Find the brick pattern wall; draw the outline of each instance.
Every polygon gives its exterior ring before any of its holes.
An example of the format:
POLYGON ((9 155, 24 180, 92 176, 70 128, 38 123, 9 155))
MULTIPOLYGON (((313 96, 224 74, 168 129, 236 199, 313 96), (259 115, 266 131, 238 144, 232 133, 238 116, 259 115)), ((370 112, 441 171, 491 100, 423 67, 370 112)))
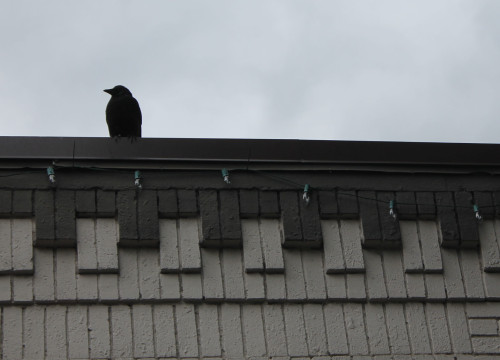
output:
MULTIPOLYGON (((401 248, 401 232, 399 220, 433 219, 439 223, 440 245, 449 248, 476 248, 479 243, 479 230, 472 204, 478 205, 482 218, 489 219, 500 217, 500 193, 484 191, 388 191, 337 189, 318 189, 311 192, 309 206, 302 199, 302 192, 288 189, 266 190, 246 189, 170 189, 166 190, 146 189, 139 192, 134 190, 71 190, 67 189, 13 190, 0 190, 0 217, 36 217, 36 245, 46 247, 76 247, 76 217, 118 217, 120 229, 120 244, 124 246, 157 247, 159 242, 159 218, 194 216, 199 215, 202 221, 202 242, 204 247, 241 247, 241 219, 254 217, 269 218, 281 218, 283 227, 283 245, 288 248, 322 248, 321 218, 361 219, 363 246, 367 248, 401 248), (389 201, 394 203, 396 220, 389 213, 389 201)), ((494 272, 499 265, 492 264, 491 268, 494 272)))
POLYGON ((0 249, 1 354, 3 359, 128 359, 193 358, 318 359, 500 359, 499 325, 500 315, 500 228, 498 195, 490 192, 464 192, 319 190, 313 192, 308 206, 299 191, 283 190, 174 189, 160 190, 46 190, 0 190, 0 249), (478 202, 484 220, 479 223, 469 205, 478 202), (395 198, 396 219, 389 214, 388 202, 395 198))
POLYGON ((160 304, 74 305, 40 305, 28 307, 8 306, 2 308, 1 316, 2 332, 2 359, 149 359, 168 358, 207 359, 211 358, 228 359, 368 359, 494 359, 500 357, 500 340, 498 329, 500 309, 497 303, 474 304, 450 303, 425 303, 412 302, 380 304, 369 303, 287 304, 242 304, 230 303, 214 304, 164 303, 160 304))
POLYGON ((200 247, 199 240, 203 229, 199 218, 159 219, 159 248, 141 247, 119 247, 119 223, 113 218, 78 218, 76 224, 76 248, 32 247, 34 222, 29 219, 0 220, 0 231, 6 235, 1 240, 0 303, 26 304, 51 301, 60 302, 129 302, 174 300, 197 301, 259 301, 282 302, 362 301, 379 302, 410 301, 473 301, 496 300, 500 298, 499 273, 491 271, 499 244, 496 233, 500 228, 500 220, 485 220, 479 226, 483 246, 479 249, 469 248, 444 248, 439 245, 439 228, 434 220, 401 220, 402 249, 375 249, 362 247, 362 228, 358 220, 322 220, 320 224, 324 241, 324 249, 300 249, 283 247, 283 223, 278 219, 242 219, 242 248, 200 247))

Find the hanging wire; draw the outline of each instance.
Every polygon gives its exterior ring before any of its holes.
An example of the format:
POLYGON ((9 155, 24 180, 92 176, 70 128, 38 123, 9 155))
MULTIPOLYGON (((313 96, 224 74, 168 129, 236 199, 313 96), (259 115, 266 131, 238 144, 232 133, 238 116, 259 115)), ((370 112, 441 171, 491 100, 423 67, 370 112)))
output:
MULTIPOLYGON (((303 184, 282 176, 271 174, 265 171, 253 169, 237 169, 228 169, 225 171, 243 171, 252 172, 264 177, 272 179, 279 182, 287 184, 294 187, 298 190, 304 190, 305 186, 310 184, 303 184)), ((75 165, 71 166, 57 165, 53 165, 53 170, 62 169, 78 169, 94 171, 102 171, 126 174, 129 174, 134 171, 127 169, 122 169, 87 166, 81 166, 75 165)), ((373 189, 357 189, 353 192, 344 192, 340 190, 337 190, 337 195, 346 196, 364 200, 367 200, 390 205, 392 200, 385 200, 359 195, 356 191, 377 191, 373 189)), ((10 174, 0 174, 0 178, 13 177, 29 174, 40 173, 41 169, 25 168, 26 171, 12 173, 10 174)), ((413 203, 397 202, 401 205, 418 206, 436 206, 436 203, 413 203)), ((462 208, 466 208, 470 209, 470 206, 450 204, 441 204, 437 207, 462 208)), ((483 209, 490 208, 495 208, 495 205, 482 206, 483 209)), ((136 189, 133 185, 130 189, 136 189)), ((473 210, 477 216, 479 213, 473 210)), ((129 188, 122 188, 123 190, 127 190, 129 188)))

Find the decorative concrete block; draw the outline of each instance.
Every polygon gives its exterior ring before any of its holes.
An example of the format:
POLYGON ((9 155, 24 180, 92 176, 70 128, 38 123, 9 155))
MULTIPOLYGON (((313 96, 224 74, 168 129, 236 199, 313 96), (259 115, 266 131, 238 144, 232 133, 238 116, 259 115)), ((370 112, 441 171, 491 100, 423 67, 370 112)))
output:
POLYGON ((221 356, 222 352, 220 342, 221 335, 219 329, 218 307, 215 305, 203 304, 198 307, 198 319, 199 339, 201 356, 205 357, 212 356, 221 356))
POLYGON ((483 267, 484 271, 489 272, 500 272, 500 249, 497 236, 500 232, 500 220, 483 220, 479 225, 479 235, 481 244, 480 248, 483 267))
POLYGON ((154 339, 152 307, 146 304, 136 304, 132 306, 132 319, 133 333, 134 355, 136 357, 155 357, 154 346, 154 342, 150 340, 154 339))
POLYGON ((22 345, 23 334, 22 311, 22 307, 4 307, 2 315, 2 330, 3 335, 2 344, 2 355, 4 359, 8 359, 17 360, 22 358, 23 344, 22 345))
POLYGON ((176 219, 160 219, 159 222, 160 250, 160 265, 162 273, 177 273, 180 271, 179 252, 177 221, 176 219))
POLYGON ((405 312, 404 305, 399 303, 389 303, 385 305, 385 311, 386 321, 389 339, 391 346, 391 353, 396 354, 408 354, 411 352, 409 339, 407 327, 405 319, 405 312))
POLYGON ((35 208, 36 230, 36 239, 35 246, 54 246, 56 237, 55 226, 55 214, 54 191, 50 190, 37 190, 35 193, 35 208))
POLYGON ((347 354, 349 353, 347 337, 346 324, 344 317, 344 313, 342 308, 342 304, 333 303, 329 303, 324 306, 324 312, 328 345, 328 350, 330 354, 347 354))
POLYGON ((469 322, 470 334, 473 336, 498 336, 498 319, 470 319, 469 322))
POLYGON ((60 301, 76 301, 76 253, 74 249, 64 249, 60 248, 55 250, 56 260, 55 266, 57 271, 55 273, 56 277, 56 298, 60 301))
MULTIPOLYGON (((98 189, 96 191, 96 196, 97 216, 102 217, 115 217, 117 213, 117 207, 123 205, 123 201, 121 204, 116 204, 116 195, 115 191, 110 191, 98 189)), ((131 202, 128 206, 134 206, 131 202)))
POLYGON ((403 260, 405 272, 410 273, 416 273, 424 271, 424 266, 422 258, 420 241, 417 222, 416 220, 409 220, 403 221, 403 219, 400 223, 401 234, 402 242, 403 260))
POLYGON ((303 305, 304 318, 307 337, 307 342, 309 351, 309 355, 322 355, 328 352, 327 338, 322 305, 318 304, 308 304, 303 305))
POLYGON ((96 200, 96 190, 79 190, 75 192, 75 203, 76 215, 79 217, 91 217, 95 216, 97 211, 96 200))
POLYGON ((139 287, 141 300, 152 300, 160 298, 160 279, 159 281, 160 271, 158 253, 157 249, 141 248, 138 253, 139 287))
POLYGON ((394 251, 383 251, 383 264, 385 276, 385 279, 388 296, 390 299, 399 300, 405 299, 407 296, 405 279, 401 256, 401 251, 394 251))
POLYGON ((377 201, 379 216, 384 248, 392 249, 393 248, 401 248, 401 234, 399 224, 399 220, 397 216, 394 218, 390 213, 389 209, 390 201, 393 201, 394 210, 397 214, 397 211, 394 193, 388 192, 377 192, 377 201))
POLYGON ((34 267, 36 270, 33 276, 34 296, 36 301, 43 302, 49 302, 55 300, 54 263, 54 249, 48 249, 36 248, 34 251, 34 267))
POLYGON ((368 353, 368 349, 367 332, 364 323, 364 311, 362 305, 352 303, 348 303, 343 305, 344 311, 344 316, 347 333, 349 348, 349 353, 352 355, 362 355, 368 353))
POLYGON ((386 300, 388 296, 387 294, 386 283, 384 277, 384 273, 382 259, 380 253, 376 250, 369 249, 364 251, 364 256, 366 264, 366 272, 367 286, 368 296, 371 301, 382 301, 386 300))
POLYGON ((390 353, 389 344, 389 339, 386 330, 386 323, 383 306, 382 304, 373 304, 369 303, 365 305, 365 312, 367 332, 369 342, 370 350, 371 355, 386 354, 390 353))
POLYGON ((88 320, 89 340, 90 358, 109 358, 111 353, 111 339, 109 331, 109 324, 108 307, 101 305, 91 305, 88 309, 88 320))
MULTIPOLYGON (((127 305, 119 305, 111 307, 111 338, 112 340, 111 353, 114 358, 130 358, 134 357, 134 339, 133 332, 138 330, 135 325, 132 324, 131 307, 127 305)), ((138 342, 143 338, 143 334, 139 333, 137 337, 138 342)), ((138 314, 134 314, 136 318, 138 314)))
POLYGON ((465 312, 465 308, 464 304, 458 303, 449 303, 446 305, 447 313, 447 317, 449 324, 450 336, 454 352, 459 354, 462 353, 470 353, 472 349, 470 337, 468 329, 466 316, 465 312))
POLYGON ((245 293, 243 281, 243 268, 241 250, 237 249, 224 249, 221 251, 222 257, 222 267, 224 270, 224 287, 225 299, 230 300, 245 300, 245 293))
POLYGON ((13 192, 12 209, 12 215, 18 217, 16 216, 23 217, 31 217, 33 214, 33 207, 32 190, 16 190, 13 192))
POLYGON ((264 321, 265 331, 268 348, 268 356, 287 356, 286 337, 282 306, 277 304, 271 304, 263 307, 264 316, 264 321))
POLYGON ((455 198, 457 218, 459 224, 460 238, 460 246, 467 248, 471 247, 476 249, 479 245, 478 223, 473 210, 473 200, 471 192, 460 191, 455 193, 455 198))
POLYGON ((424 265, 424 272, 429 273, 439 273, 443 271, 441 251, 439 244, 438 229, 437 225, 435 221, 419 220, 418 223, 418 231, 420 235, 420 240, 422 253, 422 257, 424 265))
POLYGON ((78 271, 81 273, 116 273, 119 271, 118 264, 118 225, 115 219, 101 218, 81 218, 77 220, 77 236, 78 258, 78 271))
POLYGON ((336 191, 332 190, 330 191, 318 191, 318 195, 320 214, 323 219, 336 219, 340 216, 337 201, 337 196, 336 191))
POLYGON ((257 219, 244 219, 241 221, 242 231, 243 251, 245 271, 248 273, 255 272, 260 272, 264 271, 263 253, 261 240, 259 220, 257 219))
POLYGON ((221 232, 219 216, 219 211, 217 191, 215 190, 199 190, 199 204, 202 227, 202 245, 205 246, 217 247, 221 245, 221 232))
POLYGON ((432 342, 432 349, 434 353, 439 354, 445 354, 450 353, 452 349, 450 340, 447 320, 447 316, 444 305, 439 303, 426 303, 426 314, 428 326, 429 331, 432 342))
POLYGON ((119 297, 118 274, 99 274, 98 277, 98 294, 100 302, 112 302, 110 303, 116 302, 119 297))
POLYGON ((175 306, 175 313, 177 333, 178 351, 178 355, 181 357, 199 357, 198 348, 197 331, 194 306, 189 304, 180 304, 175 306))
POLYGON ((480 263, 477 249, 466 249, 460 251, 460 257, 465 290, 467 299, 472 300, 481 300, 485 298, 485 294, 483 285, 482 280, 482 272, 480 268, 480 263))
POLYGON ((274 191, 259 191, 259 208, 260 216, 266 218, 276 218, 280 217, 280 203, 278 199, 278 192, 274 191))
POLYGON ((312 302, 324 300, 326 299, 326 289, 324 277, 323 257, 321 252, 316 250, 302 250, 302 258, 306 288, 307 299, 312 302))
MULTIPOLYGON (((23 342, 24 350, 23 352, 24 358, 31 359, 35 359, 44 358, 45 352, 45 346, 44 342, 45 338, 44 334, 45 334, 44 322, 45 316, 45 308, 40 306, 31 306, 25 308, 23 311, 23 342)), ((70 332, 68 328, 68 333, 70 332)))
POLYGON ((159 215, 163 218, 178 218, 178 204, 177 191, 174 189, 169 189, 167 190, 158 190, 158 211, 159 215))
MULTIPOLYGON (((198 205, 196 190, 180 189, 177 191, 178 203, 178 212, 179 216, 184 217, 192 217, 198 215, 198 205)), ((201 212, 201 206, 200 209, 201 212)))
POLYGON ((400 220, 415 220, 417 217, 417 208, 416 197, 414 192, 406 191, 399 191, 401 192, 396 192, 395 197, 395 204, 397 215, 400 220))
POLYGON ((270 273, 279 273, 284 271, 284 264, 283 251, 281 246, 282 240, 280 231, 279 220, 275 219, 260 219, 259 223, 264 261, 265 272, 270 273))
POLYGON ((241 189, 239 192, 239 197, 240 213, 241 217, 246 218, 253 218, 259 216, 259 194, 258 190, 254 189, 249 190, 245 189, 241 189))
POLYGON ((338 273, 342 273, 346 271, 346 268, 344 259, 344 255, 341 242, 339 221, 333 219, 331 220, 322 220, 321 227, 322 227, 324 242, 324 259, 326 272, 329 274, 338 273))
POLYGON ((294 304, 286 304, 283 309, 288 348, 288 353, 297 356, 307 356, 309 353, 308 349, 307 338, 302 305, 294 304))
POLYGON ((138 255, 139 249, 135 248, 121 248, 119 251, 119 257, 120 269, 118 281, 119 283, 119 295, 121 300, 126 301, 135 300, 139 299, 139 275, 138 271, 139 267, 138 262, 138 255))
POLYGON ((346 269, 346 272, 351 273, 365 272, 365 267, 360 238, 362 237, 359 220, 340 220, 340 234, 346 269))
POLYGON ((436 204, 433 192, 416 192, 415 194, 417 206, 418 217, 421 219, 435 219, 437 214, 436 209, 436 204))
POLYGON ((203 296, 208 301, 222 301, 224 298, 224 292, 221 263, 220 258, 220 249, 210 249, 206 248, 201 250, 203 262, 203 296))
POLYGON ((360 191, 358 194, 362 231, 363 247, 372 248, 382 246, 383 238, 382 231, 380 226, 378 206, 375 191, 360 191))
POLYGON ((442 247, 455 247, 459 246, 460 240, 460 236, 458 224, 456 216, 454 200, 452 192, 436 192, 435 196, 440 227, 441 236, 440 238, 442 247))
POLYGON ((247 357, 265 357, 267 352, 266 347, 262 309, 261 305, 247 304, 242 306, 241 312, 242 314, 242 328, 247 357))
POLYGON ((179 255, 181 270, 183 272, 199 272, 201 268, 201 260, 199 242, 198 220, 194 218, 182 218, 178 220, 178 233, 177 240, 178 238, 179 255))
POLYGON ((57 305, 46 307, 46 321, 45 323, 46 327, 45 331, 46 341, 46 357, 53 359, 66 359, 67 345, 66 336, 67 330, 66 326, 67 322, 66 317, 66 307, 57 305))
POLYGON ((339 190, 337 193, 337 199, 338 203, 339 211, 341 218, 345 218, 349 219, 358 218, 360 211, 358 205, 358 200, 357 202, 358 196, 356 191, 348 190, 339 190))
POLYGON ((302 232, 303 242, 301 247, 318 249, 322 247, 323 242, 321 226, 321 222, 319 214, 318 201, 318 193, 313 191, 309 196, 310 200, 307 204, 304 200, 299 201, 300 213, 300 219, 302 227, 302 232))
POLYGON ((89 357, 89 344, 87 320, 87 306, 78 305, 76 306, 71 306, 67 308, 67 330, 68 352, 68 357, 72 359, 84 359, 89 357))
POLYGON ((420 303, 409 303, 405 305, 406 320, 408 325, 409 337, 413 353, 418 354, 429 354, 431 351, 430 344, 430 340, 428 335, 427 326, 424 310, 424 305, 420 303))
POLYGON ((221 331, 222 335, 221 338, 222 346, 224 353, 227 358, 244 358, 243 342, 240 309, 239 304, 225 303, 220 306, 221 331))
POLYGON ((174 327, 175 321, 174 310, 175 306, 168 304, 156 304, 153 308, 154 334, 154 339, 156 346, 156 353, 158 357, 176 357, 177 353, 176 336, 175 325, 174 327))
POLYGON ((219 190, 220 213, 219 217, 220 221, 221 237, 224 246, 231 247, 241 247, 242 237, 240 218, 240 214, 238 194, 237 190, 219 190))
POLYGON ((280 204, 282 211, 282 221, 284 241, 282 246, 291 247, 300 246, 303 242, 304 238, 303 238, 300 214, 299 210, 298 195, 297 191, 282 191, 280 194, 280 204))
POLYGON ((458 256, 458 251, 454 249, 448 249, 442 248, 442 255, 444 271, 443 274, 446 287, 447 296, 449 300, 465 299, 465 290, 459 261, 458 256))
POLYGON ((123 191, 119 191, 116 199, 118 212, 118 216, 120 240, 120 245, 125 246, 137 246, 138 244, 139 237, 137 225, 137 207, 136 190, 125 190, 123 191))
POLYGON ((55 235, 58 246, 71 247, 76 247, 76 225, 75 202, 75 195, 74 191, 66 190, 57 190, 55 193, 55 235))
POLYGON ((305 284, 304 273, 302 265, 301 253, 297 250, 284 250, 285 268, 285 276, 286 282, 287 300, 294 301, 305 301, 307 297, 306 293, 305 284))
POLYGON ((158 207, 158 201, 156 191, 148 190, 140 190, 137 195, 137 218, 138 234, 141 246, 157 246, 159 241, 158 207))

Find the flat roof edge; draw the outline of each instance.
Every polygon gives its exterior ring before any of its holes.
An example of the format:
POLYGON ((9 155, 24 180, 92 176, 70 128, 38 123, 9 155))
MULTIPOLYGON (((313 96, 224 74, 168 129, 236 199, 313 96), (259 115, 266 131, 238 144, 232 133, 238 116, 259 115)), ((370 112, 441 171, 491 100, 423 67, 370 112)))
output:
POLYGON ((140 161, 206 162, 316 164, 422 165, 473 166, 500 166, 500 144, 399 142, 316 140, 262 139, 203 139, 181 138, 141 138, 132 142, 126 138, 116 140, 108 138, 50 137, 0 137, 0 161, 29 160, 73 160, 140 161))

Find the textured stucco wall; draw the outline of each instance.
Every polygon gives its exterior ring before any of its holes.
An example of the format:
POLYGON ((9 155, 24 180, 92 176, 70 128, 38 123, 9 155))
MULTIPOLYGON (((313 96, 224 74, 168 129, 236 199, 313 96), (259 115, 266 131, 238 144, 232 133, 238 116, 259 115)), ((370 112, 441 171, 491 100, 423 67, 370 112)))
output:
POLYGON ((431 220, 401 220, 401 249, 375 249, 362 247, 363 228, 359 220, 321 219, 323 249, 283 248, 283 224, 281 220, 260 218, 242 219, 242 248, 203 248, 199 246, 203 226, 199 217, 174 219, 159 219, 159 248, 119 247, 120 229, 115 218, 76 218, 76 248, 41 248, 32 246, 36 233, 36 222, 29 218, 1 219, 0 224, 1 267, 0 282, 2 353, 3 359, 112 358, 250 358, 385 359, 467 359, 471 358, 494 359, 500 352, 498 325, 500 318, 500 274, 495 273, 498 261, 500 220, 486 220, 478 225, 481 248, 441 248, 439 223, 431 220))
POLYGON ((3 340, 3 359, 70 359, 195 358, 247 358, 266 359, 270 357, 290 358, 341 359, 398 359, 468 359, 496 359, 497 355, 478 355, 498 352, 500 344, 498 329, 500 307, 495 304, 429 303, 410 302, 381 304, 367 303, 289 304, 248 304, 232 303, 210 304, 206 303, 85 305, 39 305, 26 307, 10 306, 2 308, 3 340))
POLYGON ((224 182, 219 171, 176 171, 144 170, 142 191, 135 188, 132 170, 56 169, 57 185, 50 185, 45 171, 0 171, 0 333, 1 355, 3 359, 158 359, 163 358, 354 359, 500 359, 498 323, 500 319, 500 191, 497 176, 477 174, 432 174, 308 171, 231 172, 231 185, 224 182), (312 184, 309 205, 301 198, 304 183, 312 184), (483 221, 477 221, 472 204, 478 205, 483 221), (396 219, 389 212, 389 201, 395 202, 396 219))

